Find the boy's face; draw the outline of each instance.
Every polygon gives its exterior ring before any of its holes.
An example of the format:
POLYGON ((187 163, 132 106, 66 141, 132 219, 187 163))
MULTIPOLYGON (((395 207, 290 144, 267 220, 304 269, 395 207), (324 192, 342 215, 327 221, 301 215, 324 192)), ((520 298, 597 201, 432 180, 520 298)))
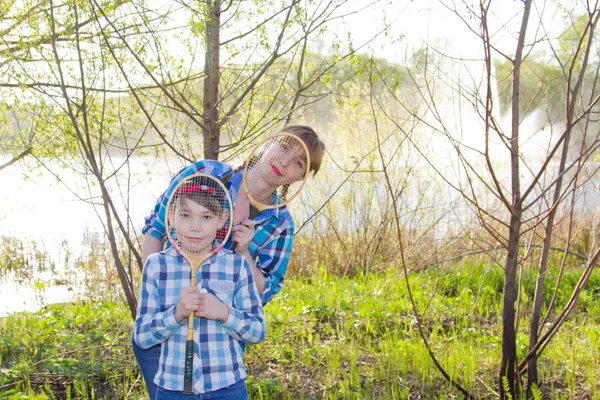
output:
POLYGON ((306 154, 303 146, 295 140, 278 141, 268 146, 261 158, 261 163, 267 164, 263 168, 265 172, 263 173, 265 179, 275 186, 279 186, 292 183, 300 180, 304 177, 307 166, 306 154))
POLYGON ((198 255, 209 254, 212 250, 212 244, 216 236, 217 231, 222 228, 228 217, 228 212, 224 210, 222 214, 218 215, 196 202, 189 198, 184 198, 175 207, 174 214, 170 216, 172 219, 172 224, 176 232, 176 236, 182 250, 190 254, 198 255))

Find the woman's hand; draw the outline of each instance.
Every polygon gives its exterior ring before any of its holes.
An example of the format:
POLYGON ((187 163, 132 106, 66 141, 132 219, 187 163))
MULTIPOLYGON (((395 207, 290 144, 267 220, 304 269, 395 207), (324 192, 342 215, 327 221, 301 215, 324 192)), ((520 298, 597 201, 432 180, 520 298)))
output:
POLYGON ((251 241, 254 236, 254 221, 250 219, 246 219, 239 224, 233 227, 232 230, 233 235, 232 237, 233 241, 237 243, 235 250, 235 252, 241 255, 245 255, 248 250, 249 245, 251 241))

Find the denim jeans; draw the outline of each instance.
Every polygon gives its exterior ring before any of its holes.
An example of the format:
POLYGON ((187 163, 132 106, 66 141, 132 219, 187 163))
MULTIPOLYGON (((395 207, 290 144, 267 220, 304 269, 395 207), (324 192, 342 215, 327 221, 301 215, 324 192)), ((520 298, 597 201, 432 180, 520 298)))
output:
POLYGON ((156 397, 156 393, 157 387, 153 380, 158 370, 159 363, 161 352, 161 345, 159 344, 146 349, 139 347, 132 338, 133 353, 140 368, 147 389, 148 395, 150 400, 154 400, 156 397))
POLYGON ((159 387, 157 390, 157 395, 156 400, 248 400, 248 395, 244 379, 241 380, 227 387, 210 392, 199 394, 187 395, 180 391, 171 391, 159 387))

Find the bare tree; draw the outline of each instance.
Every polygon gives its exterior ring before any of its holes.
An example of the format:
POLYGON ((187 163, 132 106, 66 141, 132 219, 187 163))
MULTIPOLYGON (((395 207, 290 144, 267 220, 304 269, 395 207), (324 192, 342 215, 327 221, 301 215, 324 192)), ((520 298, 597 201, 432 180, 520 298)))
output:
MULTIPOLYGON (((600 9, 588 9, 584 18, 585 24, 583 31, 578 32, 579 39, 576 43, 575 50, 571 60, 559 60, 566 84, 565 117, 566 125, 562 136, 563 140, 556 180, 551 190, 553 194, 548 213, 546 218, 542 252, 540 257, 534 299, 534 305, 530 321, 529 338, 529 359, 527 371, 527 389, 530 396, 532 387, 539 384, 537 368, 537 351, 541 326, 540 322, 542 309, 543 291, 556 217, 564 193, 563 182, 569 160, 571 145, 574 136, 581 130, 583 142, 591 142, 593 147, 597 147, 598 137, 587 138, 588 128, 590 121, 590 114, 580 108, 582 103, 588 107, 597 101, 595 89, 588 90, 590 98, 584 100, 584 83, 586 79, 588 64, 593 53, 594 35, 600 14, 600 9), (584 118, 583 127, 576 120, 580 118, 584 118)), ((574 168, 580 171, 592 153, 581 145, 578 163, 574 168)), ((597 80, 599 69, 595 68, 593 82, 597 80)), ((575 175, 573 184, 576 188, 577 177, 575 175)))
MULTIPOLYGON (((399 95, 389 79, 377 72, 378 80, 387 82, 387 93, 373 93, 375 109, 396 124, 396 128, 426 159, 432 171, 461 196, 483 231, 469 236, 475 247, 486 248, 500 246, 504 251, 504 275, 502 321, 502 354, 497 384, 500 398, 519 398, 525 389, 521 382, 521 374, 528 373, 528 389, 539 385, 536 369, 537 358, 571 310, 597 259, 598 247, 592 248, 580 281, 568 304, 558 314, 559 322, 548 327, 540 320, 544 282, 547 275, 550 249, 561 239, 555 232, 559 223, 571 225, 577 223, 575 210, 580 193, 593 185, 590 179, 597 171, 589 162, 600 146, 597 124, 593 117, 599 99, 596 84, 599 68, 594 37, 599 11, 597 5, 586 4, 584 8, 565 11, 572 25, 561 27, 562 37, 553 38, 552 29, 542 15, 550 10, 546 1, 524 0, 509 18, 501 18, 498 8, 506 5, 491 1, 482 1, 474 8, 464 2, 441 2, 475 37, 480 48, 466 56, 459 54, 451 43, 431 43, 414 57, 415 68, 407 68, 419 100, 411 102, 399 95), (522 271, 525 261, 534 257, 534 248, 541 248, 538 263, 536 289, 531 314, 524 315, 520 293, 522 271), (433 135, 438 146, 455 154, 450 165, 444 165, 416 138, 433 135), (522 361, 517 358, 517 335, 521 318, 529 321, 529 353, 522 361), (392 96, 399 109, 419 123, 419 127, 409 129, 386 104, 392 96), (513 38, 509 47, 497 39, 505 35, 513 38), (568 51, 563 51, 565 36, 569 37, 568 51), (531 70, 545 72, 532 77, 531 70)), ((567 253, 572 243, 568 240, 560 243, 567 253)), ((557 279, 555 293, 561 287, 557 279)))

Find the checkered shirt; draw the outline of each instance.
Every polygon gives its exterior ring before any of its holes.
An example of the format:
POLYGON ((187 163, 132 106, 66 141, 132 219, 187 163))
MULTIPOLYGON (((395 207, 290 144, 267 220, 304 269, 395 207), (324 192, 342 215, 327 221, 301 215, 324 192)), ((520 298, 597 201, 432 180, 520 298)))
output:
MULTIPOLYGON (((243 257, 228 250, 221 250, 201 264, 197 274, 198 286, 207 290, 229 307, 229 317, 225 323, 204 318, 194 318, 194 354, 193 371, 194 393, 205 393, 229 386, 247 377, 243 361, 244 343, 258 343, 264 340, 266 333, 263 308, 248 262, 243 257)), ((183 391, 184 362, 188 327, 187 318, 179 324, 174 314, 181 289, 190 285, 191 268, 188 262, 173 247, 149 256, 144 267, 134 330, 134 339, 140 347, 145 348, 161 343, 161 353, 158 370, 153 382, 164 389, 183 391)))

